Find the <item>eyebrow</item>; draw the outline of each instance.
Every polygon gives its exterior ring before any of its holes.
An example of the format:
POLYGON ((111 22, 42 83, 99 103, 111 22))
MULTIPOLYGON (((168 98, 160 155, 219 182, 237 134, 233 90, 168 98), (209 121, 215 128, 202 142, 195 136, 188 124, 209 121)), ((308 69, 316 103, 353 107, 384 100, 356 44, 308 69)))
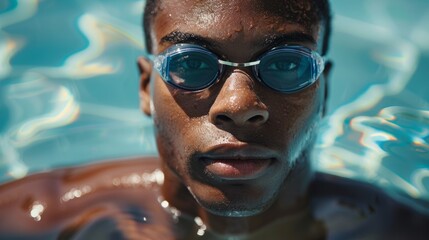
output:
MULTIPOLYGON (((257 44, 258 45, 267 48, 289 43, 308 43, 316 45, 317 43, 313 36, 309 34, 303 32, 297 31, 292 32, 277 34, 269 34, 265 36, 262 41, 257 44)), ((179 31, 173 31, 161 38, 159 44, 169 43, 171 44, 188 43, 195 44, 206 47, 211 48, 219 45, 215 39, 205 37, 192 33, 183 32, 179 31)))
POLYGON ((160 42, 158 43, 162 44, 167 43, 173 44, 184 43, 190 43, 209 47, 213 46, 216 41, 216 40, 198 35, 196 34, 177 31, 174 31, 161 38, 160 42))
POLYGON ((302 32, 295 31, 295 32, 286 33, 282 34, 270 34, 265 36, 265 39, 263 45, 274 46, 282 44, 293 43, 308 43, 316 45, 318 43, 317 42, 313 36, 309 34, 302 32))

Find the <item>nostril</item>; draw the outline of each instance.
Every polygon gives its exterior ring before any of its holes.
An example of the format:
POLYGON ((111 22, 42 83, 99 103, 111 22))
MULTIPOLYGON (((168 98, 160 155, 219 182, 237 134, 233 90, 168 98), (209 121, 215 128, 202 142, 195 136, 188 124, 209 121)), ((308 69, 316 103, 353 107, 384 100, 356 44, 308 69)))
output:
POLYGON ((219 122, 232 122, 233 120, 229 117, 225 115, 219 114, 221 115, 216 116, 216 120, 219 122))
POLYGON ((264 117, 260 115, 255 115, 257 116, 254 116, 248 119, 248 122, 252 123, 256 123, 264 121, 264 117))

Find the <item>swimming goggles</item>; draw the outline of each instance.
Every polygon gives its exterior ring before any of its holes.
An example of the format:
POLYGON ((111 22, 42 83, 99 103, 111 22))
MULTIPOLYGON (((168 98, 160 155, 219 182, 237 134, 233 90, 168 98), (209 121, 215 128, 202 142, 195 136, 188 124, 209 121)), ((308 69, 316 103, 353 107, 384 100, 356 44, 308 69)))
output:
POLYGON ((217 55, 206 49, 198 45, 190 44, 177 44, 170 47, 159 55, 151 56, 155 68, 165 82, 170 85, 177 88, 189 91, 199 91, 208 88, 217 82, 221 77, 226 66, 235 67, 252 67, 254 75, 261 82, 270 88, 283 93, 293 93, 301 90, 311 85, 317 80, 324 69, 324 59, 316 52, 308 48, 301 46, 287 45, 273 48, 263 54, 253 62, 237 63, 219 59, 217 55))

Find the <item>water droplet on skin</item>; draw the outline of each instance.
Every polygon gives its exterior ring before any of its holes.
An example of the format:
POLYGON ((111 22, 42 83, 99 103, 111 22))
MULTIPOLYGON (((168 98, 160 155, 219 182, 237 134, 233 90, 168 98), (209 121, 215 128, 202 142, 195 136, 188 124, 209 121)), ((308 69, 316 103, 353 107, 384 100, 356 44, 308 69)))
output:
POLYGON ((203 236, 205 233, 205 231, 201 229, 198 229, 197 234, 199 236, 203 236))
POLYGON ((254 27, 254 21, 252 17, 251 20, 249 22, 249 29, 253 29, 254 27))
POLYGON ((200 217, 196 217, 195 216, 194 221, 199 228, 198 227, 197 234, 198 236, 202 236, 204 235, 207 228, 206 225, 205 225, 200 217))
POLYGON ((161 202, 161 206, 164 208, 166 208, 170 205, 169 204, 168 202, 164 200, 164 201, 161 202))
POLYGON ((34 202, 30 210, 30 215, 36 222, 41 221, 43 212, 44 212, 45 208, 45 206, 41 203, 37 201, 35 202, 34 202))

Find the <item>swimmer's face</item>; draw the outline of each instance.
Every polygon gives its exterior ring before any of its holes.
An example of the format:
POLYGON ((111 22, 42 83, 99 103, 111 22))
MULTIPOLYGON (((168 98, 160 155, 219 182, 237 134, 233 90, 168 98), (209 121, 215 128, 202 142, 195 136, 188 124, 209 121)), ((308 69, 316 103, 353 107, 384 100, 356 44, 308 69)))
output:
MULTIPOLYGON (((198 92, 191 92, 178 89, 166 84, 156 72, 152 71, 148 63, 141 59, 142 79, 142 109, 154 119, 159 153, 162 159, 167 184, 178 182, 188 189, 201 206, 215 214, 226 216, 247 216, 259 213, 270 207, 277 198, 280 192, 285 195, 298 191, 300 182, 292 184, 297 165, 312 146, 312 139, 324 111, 326 83, 326 71, 315 84, 296 93, 286 94, 274 91, 257 81, 250 68, 240 68, 228 67, 217 83, 210 87, 198 92)), ((320 52, 322 45, 323 26, 318 22, 312 22, 311 16, 313 9, 303 1, 268 1, 251 1, 227 0, 223 1, 179 0, 175 1, 169 0, 162 3, 154 19, 152 29, 153 53, 158 54, 177 43, 190 43, 204 46, 224 60, 235 62, 249 62, 273 47, 289 44, 298 44, 320 52)))

